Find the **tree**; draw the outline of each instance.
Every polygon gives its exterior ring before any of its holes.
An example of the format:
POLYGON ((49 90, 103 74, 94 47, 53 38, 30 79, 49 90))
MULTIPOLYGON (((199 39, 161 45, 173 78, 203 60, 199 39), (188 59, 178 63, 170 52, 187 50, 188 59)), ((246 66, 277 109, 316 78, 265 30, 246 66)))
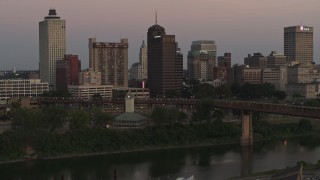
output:
POLYGON ((286 98, 287 96, 286 92, 284 91, 276 90, 273 92, 273 96, 279 99, 280 100, 282 100, 286 98))
POLYGON ((213 112, 212 116, 214 120, 214 121, 218 122, 222 122, 224 118, 224 116, 225 116, 223 111, 219 109, 215 109, 213 112))
POLYGON ((298 125, 300 130, 304 132, 311 131, 312 130, 312 126, 310 121, 306 119, 302 119, 300 120, 298 125))
POLYGON ((42 119, 42 115, 41 111, 32 109, 23 109, 19 108, 14 110, 13 121, 13 126, 16 127, 28 130, 32 130, 44 128, 45 124, 42 119))
POLYGON ((194 88, 194 95, 196 99, 211 98, 217 97, 216 96, 215 90, 213 86, 207 83, 204 83, 199 85, 195 87, 194 88))
POLYGON ((66 122, 67 112, 64 108, 57 106, 50 106, 48 107, 43 109, 42 111, 43 115, 43 119, 46 123, 47 125, 47 127, 50 131, 54 131, 59 128, 62 128, 65 122, 66 122))
POLYGON ((59 90, 55 91, 49 91, 45 92, 40 96, 45 97, 71 97, 71 94, 66 90, 59 90))
POLYGON ((196 105, 196 111, 197 112, 193 113, 193 120, 200 121, 210 121, 212 118, 212 112, 214 108, 214 101, 211 99, 210 99, 206 98, 208 99, 203 99, 198 101, 196 105))
POLYGON ((230 89, 232 93, 233 96, 239 96, 241 92, 241 86, 237 83, 233 83, 235 84, 232 84, 230 89))
POLYGON ((229 85, 225 84, 222 85, 216 88, 216 92, 217 96, 219 96, 221 98, 228 98, 232 96, 232 94, 231 87, 229 85))
POLYGON ((89 114, 87 112, 78 110, 74 110, 69 113, 69 120, 70 122, 69 127, 71 130, 82 129, 87 128, 89 124, 90 120, 89 114))
POLYGON ((101 100, 102 98, 101 94, 99 93, 95 93, 97 94, 93 94, 92 97, 93 100, 101 100))
POLYGON ((94 108, 91 112, 91 116, 93 123, 94 128, 106 128, 106 125, 111 123, 110 122, 113 120, 113 117, 109 114, 105 112, 102 112, 102 110, 97 108, 94 108))
POLYGON ((154 120, 156 124, 161 125, 167 124, 172 126, 173 125, 177 122, 178 122, 186 118, 186 114, 184 112, 180 112, 179 110, 172 108, 170 108, 156 107, 153 111, 151 116, 154 120))
POLYGON ((320 100, 318 99, 311 99, 307 100, 304 104, 305 106, 320 107, 320 100))
POLYGON ((164 123, 165 115, 165 109, 160 107, 156 107, 153 111, 151 116, 152 118, 156 124, 161 125, 164 123))
POLYGON ((166 90, 165 93, 165 97, 168 98, 172 98, 180 96, 179 95, 179 93, 175 90, 166 90))

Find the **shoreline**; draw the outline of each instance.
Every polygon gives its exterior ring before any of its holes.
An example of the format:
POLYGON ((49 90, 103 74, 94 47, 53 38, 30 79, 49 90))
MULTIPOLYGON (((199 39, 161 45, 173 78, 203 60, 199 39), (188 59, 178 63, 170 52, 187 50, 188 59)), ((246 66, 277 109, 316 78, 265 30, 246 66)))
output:
MULTIPOLYGON (((188 145, 174 145, 158 147, 150 147, 140 148, 128 150, 122 150, 105 152, 101 152, 81 153, 76 153, 53 156, 51 156, 45 157, 47 156, 40 157, 17 159, 14 160, 0 161, 0 165, 6 164, 10 164, 22 162, 26 162, 36 160, 47 160, 64 159, 73 158, 84 157, 97 156, 104 155, 123 154, 137 152, 151 151, 168 150, 177 149, 188 148, 205 147, 216 146, 229 145, 233 145, 240 144, 240 141, 239 141, 233 140, 235 141, 224 142, 226 141, 207 143, 203 143, 188 145)), ((261 140, 256 140, 258 141, 253 141, 256 142, 261 142, 261 140)))
MULTIPOLYGON (((238 141, 237 138, 235 138, 225 139, 221 138, 222 139, 216 139, 211 142, 206 142, 197 144, 185 145, 171 145, 159 147, 149 147, 139 148, 127 150, 121 150, 111 151, 99 152, 79 153, 63 154, 63 155, 35 157, 23 158, 10 160, 0 161, 0 165, 8 164, 12 164, 16 163, 40 160, 46 160, 65 159, 72 158, 87 157, 94 156, 107 155, 122 154, 138 152, 151 151, 167 150, 180 149, 187 148, 208 147, 214 146, 233 145, 240 144, 240 137, 238 141)), ((266 138, 260 138, 254 139, 253 143, 262 142, 263 142, 275 140, 280 140, 284 138, 289 138, 302 137, 312 135, 316 135, 312 133, 313 134, 298 135, 294 135, 278 136, 266 138)))

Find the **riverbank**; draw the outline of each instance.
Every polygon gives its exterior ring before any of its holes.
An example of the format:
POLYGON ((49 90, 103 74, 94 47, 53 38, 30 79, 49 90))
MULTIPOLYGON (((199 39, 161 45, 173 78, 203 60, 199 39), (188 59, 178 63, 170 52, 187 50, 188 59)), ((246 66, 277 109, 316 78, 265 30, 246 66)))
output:
MULTIPOLYGON (((150 127, 143 129, 139 129, 124 131, 117 131, 110 129, 88 129, 72 130, 61 133, 42 130, 31 130, 17 129, 0 135, 0 163, 6 163, 24 161, 39 159, 53 159, 112 154, 126 153, 142 151, 172 149, 234 144, 240 144, 241 129, 239 125, 234 123, 212 122, 186 125, 177 124, 170 126, 164 126, 150 127)), ((319 132, 313 131, 309 122, 296 124, 289 124, 269 125, 263 122, 257 122, 255 127, 254 138, 254 142, 273 140, 279 140, 284 141, 288 138, 312 135, 319 135, 319 132)), ((304 142, 309 143, 308 139, 304 142)))
MULTIPOLYGON (((230 180, 249 180, 266 179, 270 179, 271 177, 272 176, 279 173, 282 173, 290 169, 288 166, 287 168, 279 169, 274 169, 266 171, 258 172, 253 173, 248 175, 242 176, 232 177, 228 179, 230 180)), ((302 173, 304 177, 310 177, 309 179, 313 179, 311 177, 318 177, 319 179, 320 173, 320 165, 318 164, 310 164, 306 163, 303 168, 302 173)))
MULTIPOLYGON (((186 145, 172 145, 157 147, 147 147, 124 150, 112 151, 99 152, 79 153, 74 153, 58 155, 50 156, 37 156, 35 155, 23 158, 11 160, 4 161, 0 161, 0 165, 2 164, 6 164, 23 162, 37 160, 46 160, 63 159, 72 158, 85 157, 105 155, 109 155, 129 153, 149 151, 156 151, 176 149, 190 148, 205 147, 219 146, 228 145, 234 145, 239 144, 240 146, 240 142, 239 138, 218 138, 220 139, 216 139, 209 142, 192 144, 186 145)), ((318 133, 307 133, 309 134, 299 135, 294 135, 274 136, 266 138, 258 138, 254 139, 254 143, 263 142, 265 142, 277 140, 281 141, 290 139, 294 138, 298 138, 312 136, 319 136, 320 134, 318 133)))
MULTIPOLYGON (((235 138, 224 138, 222 139, 218 139, 213 142, 209 142, 197 144, 187 145, 173 145, 157 147, 149 147, 139 148, 128 150, 109 151, 103 152, 78 153, 65 154, 61 155, 51 156, 44 156, 40 157, 34 156, 18 159, 13 160, 1 161, 0 160, 0 164, 5 164, 22 162, 36 160, 43 160, 64 159, 70 158, 85 157, 94 156, 107 155, 120 154, 137 152, 166 150, 175 149, 189 148, 204 147, 218 146, 227 145, 233 145, 241 143, 237 137, 237 141, 235 138)), ((258 142, 262 140, 257 140, 254 142, 258 142)))

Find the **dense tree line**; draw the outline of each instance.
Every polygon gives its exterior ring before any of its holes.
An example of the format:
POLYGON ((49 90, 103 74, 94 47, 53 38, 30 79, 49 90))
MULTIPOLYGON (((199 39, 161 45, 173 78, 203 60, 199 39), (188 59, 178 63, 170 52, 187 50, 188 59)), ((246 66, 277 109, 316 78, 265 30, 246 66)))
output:
POLYGON ((12 123, 13 127, 17 129, 28 130, 38 130, 51 131, 72 130, 88 128, 105 128, 107 124, 111 122, 113 118, 112 116, 108 114, 101 111, 102 109, 94 108, 89 111, 84 111, 76 109, 70 110, 66 110, 65 108, 58 106, 50 106, 45 108, 39 109, 28 109, 16 108, 12 110, 13 121, 12 123))
MULTIPOLYGON (((36 157, 43 157, 67 154, 102 152, 111 152, 116 151, 169 146, 192 145, 211 142, 223 141, 233 139, 236 143, 241 134, 241 129, 239 124, 233 123, 228 123, 213 121, 214 122, 194 123, 184 125, 177 123, 172 125, 152 126, 143 129, 139 129, 123 131, 108 129, 96 128, 98 129, 81 128, 64 132, 59 132, 40 130, 27 130, 17 129, 13 131, 8 131, 0 135, 0 160, 23 158, 27 147, 33 147, 36 157)), ((281 124, 271 125, 262 121, 254 124, 254 133, 263 137, 270 137, 274 135, 303 133, 312 131, 312 127, 309 120, 302 120, 297 124, 281 124)))
POLYGON ((261 135, 263 137, 270 137, 274 135, 278 135, 289 134, 294 135, 308 133, 314 132, 310 121, 305 119, 302 119, 298 122, 300 123, 281 124, 269 124, 268 122, 264 121, 255 121, 254 124, 254 133, 261 135))
POLYGON ((240 132, 240 126, 236 124, 226 123, 201 123, 197 124, 183 125, 177 123, 171 126, 167 125, 161 126, 152 126, 144 129, 140 129, 123 131, 118 131, 110 129, 90 129, 86 128, 82 129, 67 131, 63 133, 39 130, 18 130, 5 132, 4 134, 0 135, 0 160, 19 158, 24 157, 26 147, 31 146, 35 151, 37 156, 46 156, 59 155, 73 153, 108 152, 123 150, 130 150, 138 148, 147 148, 167 146, 178 145, 188 145, 213 141, 218 138, 233 138, 238 139, 240 132))
POLYGON ((270 98, 274 97, 281 100, 286 98, 287 94, 283 91, 275 90, 274 85, 269 83, 259 84, 251 84, 247 83, 241 86, 238 84, 224 84, 218 87, 214 87, 207 83, 202 83, 199 81, 194 80, 190 81, 185 81, 185 85, 182 90, 182 97, 186 98, 190 98, 192 97, 197 99, 210 98, 234 98, 234 97, 242 99, 251 99, 270 98))

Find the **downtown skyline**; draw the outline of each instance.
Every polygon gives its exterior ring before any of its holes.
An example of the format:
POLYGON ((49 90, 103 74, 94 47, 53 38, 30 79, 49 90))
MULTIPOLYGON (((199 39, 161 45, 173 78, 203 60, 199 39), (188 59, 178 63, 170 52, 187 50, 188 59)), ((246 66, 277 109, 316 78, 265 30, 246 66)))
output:
POLYGON ((20 2, 16 0, 0 0, 0 46, 1 70, 14 68, 18 70, 25 69, 38 69, 39 59, 39 35, 38 24, 48 12, 49 8, 55 8, 59 16, 66 20, 67 54, 77 54, 81 60, 83 69, 89 66, 88 38, 95 37, 104 42, 118 42, 120 38, 129 38, 129 67, 139 60, 139 50, 142 40, 146 40, 148 27, 155 25, 155 11, 158 10, 158 24, 164 27, 167 33, 175 35, 184 56, 184 69, 186 69, 186 57, 192 42, 198 40, 216 40, 218 56, 222 55, 226 52, 232 52, 232 63, 243 64, 244 57, 255 52, 260 52, 264 55, 268 55, 273 50, 283 53, 283 29, 288 26, 303 25, 314 27, 314 61, 320 64, 320 37, 318 16, 320 4, 319 0, 284 0, 280 2, 275 0, 263 2, 255 0, 245 0, 237 3, 230 0, 200 0, 196 1, 186 0, 178 0, 173 3, 169 0, 164 0, 159 3, 153 0, 120 1, 110 0, 105 1, 99 0, 92 2, 80 0, 71 0, 67 2, 60 0, 30 0, 26 2, 20 2))

